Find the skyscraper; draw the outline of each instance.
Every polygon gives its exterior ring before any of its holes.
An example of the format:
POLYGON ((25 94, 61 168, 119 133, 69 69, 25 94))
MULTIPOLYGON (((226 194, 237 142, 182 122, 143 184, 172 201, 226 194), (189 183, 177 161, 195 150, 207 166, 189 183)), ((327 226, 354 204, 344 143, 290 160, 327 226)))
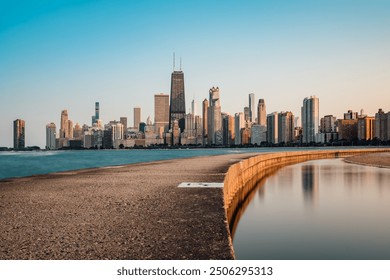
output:
POLYGON ((250 111, 249 107, 245 106, 247 107, 244 107, 244 117, 245 121, 248 121, 249 123, 250 119, 250 111))
POLYGON ((259 99, 258 104, 258 108, 257 123, 263 126, 266 126, 266 107, 264 99, 259 99))
POLYGON ((122 139, 126 139, 127 137, 127 117, 120 117, 120 122, 123 126, 123 135, 122 139))
POLYGON ((195 116, 197 113, 197 107, 195 99, 193 99, 191 103, 191 113, 195 116))
POLYGON ((202 112, 203 130, 203 145, 205 145, 207 144, 208 126, 208 111, 209 103, 207 99, 204 99, 202 103, 202 112))
POLYGON ((390 140, 390 112, 385 113, 382 109, 379 109, 377 113, 375 115, 375 132, 374 137, 382 141, 385 141, 390 140))
POLYGON ((16 150, 25 148, 25 121, 20 119, 18 119, 14 121, 14 149, 16 150))
POLYGON ((60 138, 66 138, 68 133, 67 134, 68 128, 68 114, 67 110, 62 110, 61 115, 60 135, 60 138))
POLYGON ((256 113, 255 100, 255 95, 254 93, 250 93, 249 96, 249 121, 251 122, 255 122, 256 113))
POLYGON ((241 129, 245 127, 245 120, 244 113, 242 112, 235 114, 235 143, 236 145, 240 145, 241 143, 241 129))
POLYGON ((180 130, 183 132, 185 128, 185 100, 184 76, 183 71, 173 71, 171 77, 171 81, 170 104, 170 110, 169 127, 171 130, 174 120, 178 120, 180 130))
POLYGON ((209 91, 209 97, 208 120, 208 144, 223 145, 222 123, 222 119, 220 101, 219 88, 212 87, 209 91))
POLYGON ((97 122, 100 118, 99 103, 100 102, 95 102, 95 114, 96 115, 92 116, 92 125, 97 122))
POLYGON ((100 115, 99 102, 95 102, 95 118, 96 120, 100 119, 100 115))
POLYGON ((279 129, 278 128, 278 114, 277 112, 273 112, 273 113, 267 115, 267 141, 268 143, 277 144, 279 143, 278 134, 279 129))
POLYGON ((56 126, 53 122, 51 123, 46 125, 46 149, 48 150, 52 150, 56 149, 56 126))
POLYGON ((293 141, 294 139, 294 115, 290 112, 280 112, 278 116, 278 141, 280 142, 289 143, 293 141))
POLYGON ((316 136, 319 131, 319 99, 315 96, 304 98, 303 102, 303 106, 301 108, 302 120, 303 138, 303 143, 307 143, 316 142, 316 136))
POLYGON ((158 94, 154 95, 154 114, 155 132, 161 138, 163 137, 163 133, 168 131, 169 129, 169 96, 170 95, 161 93, 162 94, 158 94))
POLYGON ((139 127, 141 120, 141 108, 139 107, 134 107, 134 123, 133 127, 137 129, 139 129, 139 127))

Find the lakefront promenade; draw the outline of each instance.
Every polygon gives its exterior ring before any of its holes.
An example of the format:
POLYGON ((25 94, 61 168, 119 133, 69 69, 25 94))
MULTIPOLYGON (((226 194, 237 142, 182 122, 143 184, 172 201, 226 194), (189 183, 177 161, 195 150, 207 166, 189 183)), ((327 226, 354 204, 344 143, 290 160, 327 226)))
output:
POLYGON ((370 159, 375 163, 375 157, 382 159, 381 165, 390 165, 389 149, 336 150, 254 154, 234 154, 170 160, 67 172, 5 180, 0 180, 0 239, 0 259, 235 259, 228 226, 228 219, 234 218, 235 209, 250 191, 249 182, 253 185, 265 176, 269 176, 268 171, 259 176, 259 169, 272 171, 285 165, 312 159, 343 157, 370 152, 370 159), (181 182, 224 182, 224 188, 177 188, 181 182), (371 154, 374 152, 388 152, 383 154, 371 154))

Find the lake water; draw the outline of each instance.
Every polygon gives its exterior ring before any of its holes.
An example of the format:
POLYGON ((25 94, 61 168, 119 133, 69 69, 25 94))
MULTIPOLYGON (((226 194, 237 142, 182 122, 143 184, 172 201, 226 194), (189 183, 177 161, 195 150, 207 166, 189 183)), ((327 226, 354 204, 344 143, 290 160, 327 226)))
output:
POLYGON ((249 200, 241 210, 241 217, 234 231, 233 241, 236 257, 240 259, 369 259, 390 259, 390 169, 371 167, 345 163, 340 159, 323 160, 311 161, 284 167, 261 183, 253 192, 249 200))
POLYGON ((102 167, 135 163, 180 158, 186 158, 200 156, 225 154, 234 153, 257 153, 300 150, 316 150, 331 149, 331 147, 311 147, 307 148, 242 148, 233 149, 229 148, 207 149, 153 149, 149 150, 145 149, 113 150, 92 150, 70 151, 42 151, 20 152, 6 152, 0 151, 0 179, 19 177, 56 172, 75 170, 86 168, 102 167))
POLYGON ((268 149, 262 149, 258 148, 248 149, 178 149, 156 150, 146 150, 142 149, 136 150, 93 150, 71 151, 43 151, 21 152, 0 152, 0 179, 15 177, 19 177, 63 171, 75 170, 79 169, 127 164, 179 158, 184 158, 208 155, 214 155, 234 153, 259 152, 271 151, 268 149))

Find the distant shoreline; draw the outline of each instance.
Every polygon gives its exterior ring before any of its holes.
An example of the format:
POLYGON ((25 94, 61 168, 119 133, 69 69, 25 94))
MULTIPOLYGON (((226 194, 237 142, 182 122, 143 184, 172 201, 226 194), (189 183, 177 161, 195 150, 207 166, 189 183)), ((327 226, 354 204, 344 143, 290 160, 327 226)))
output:
POLYGON ((385 168, 390 168, 390 152, 386 152, 382 153, 377 153, 360 155, 349 157, 344 159, 345 162, 353 164, 365 165, 369 166, 385 168))

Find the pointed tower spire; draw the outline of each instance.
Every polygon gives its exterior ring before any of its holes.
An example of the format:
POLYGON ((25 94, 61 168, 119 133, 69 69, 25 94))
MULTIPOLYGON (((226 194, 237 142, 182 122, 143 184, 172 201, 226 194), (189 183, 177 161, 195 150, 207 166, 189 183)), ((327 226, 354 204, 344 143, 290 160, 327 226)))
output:
POLYGON ((175 69, 175 52, 173 52, 173 72, 175 69))

